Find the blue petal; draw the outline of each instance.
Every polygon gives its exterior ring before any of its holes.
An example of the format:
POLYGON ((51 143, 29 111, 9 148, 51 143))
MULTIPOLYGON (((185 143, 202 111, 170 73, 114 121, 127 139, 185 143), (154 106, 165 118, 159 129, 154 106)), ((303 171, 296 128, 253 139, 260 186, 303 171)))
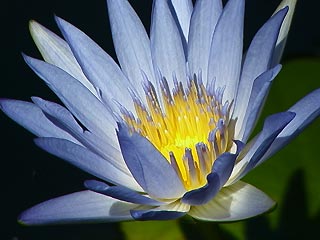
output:
MULTIPOLYGON (((92 134, 92 133, 82 129, 68 110, 58 104, 52 102, 46 101, 40 98, 36 97, 32 97, 32 99, 36 105, 40 107, 48 119, 49 119, 56 125, 68 132, 78 140, 72 142, 78 143, 80 142, 82 145, 106 159, 110 160, 113 165, 123 170, 128 172, 128 169, 127 169, 121 154, 120 148, 117 149, 110 145, 110 137, 107 138, 100 134, 99 136, 92 134)), ((51 135, 47 137, 52 137, 51 135)))
POLYGON ((138 91, 141 96, 145 96, 141 84, 143 80, 141 72, 142 71, 147 75, 148 80, 155 84, 155 76, 154 76, 151 53, 150 41, 143 25, 136 13, 130 5, 128 1, 121 1, 107 0, 107 4, 113 41, 114 43, 116 53, 122 70, 138 91))
POLYGON ((192 205, 201 205, 206 203, 210 201, 220 190, 227 181, 232 172, 233 168, 237 155, 228 153, 224 153, 216 159, 213 166, 212 171, 207 177, 207 183, 205 186, 198 189, 192 190, 184 194, 184 195, 181 201, 184 203, 192 205))
POLYGON ((179 26, 183 35, 183 37, 186 41, 188 40, 189 30, 190 21, 193 10, 192 0, 169 0, 169 6, 172 6, 173 9, 171 10, 175 12, 176 18, 177 26, 179 26))
MULTIPOLYGON (((110 136, 106 136, 102 134, 96 135, 86 130, 83 130, 76 121, 68 110, 58 104, 52 102, 46 101, 38 97, 32 97, 32 99, 35 103, 35 104, 41 108, 47 118, 51 120, 54 124, 62 129, 64 129, 77 139, 81 144, 90 150, 104 158, 109 160, 113 165, 125 171, 129 172, 123 159, 121 154, 120 147, 116 148, 112 145, 110 140, 110 136)), ((116 138, 116 133, 114 130, 114 138, 116 138)), ((55 137, 53 136, 46 136, 49 137, 55 137)))
MULTIPOLYGON (((112 115, 102 103, 86 88, 77 80, 67 73, 57 67, 39 60, 26 56, 23 57, 27 63, 39 77, 43 79, 48 85, 52 89, 71 112, 87 129, 97 134, 105 134, 108 136, 114 135, 115 122, 112 115)), ((111 142, 115 145, 115 138, 110 138, 111 142)))
POLYGON ((84 75, 70 48, 66 42, 54 33, 49 30, 35 21, 31 19, 29 26, 30 32, 34 41, 42 55, 45 61, 58 67, 67 72, 82 83, 87 88, 94 94, 97 96, 97 91, 84 75))
POLYGON ((230 103, 236 97, 235 95, 238 85, 240 74, 243 49, 243 33, 244 11, 245 0, 229 0, 226 5, 218 22, 212 40, 209 61, 208 78, 208 82, 212 81, 216 78, 216 86, 221 88, 225 86, 225 90, 223 100, 224 101, 228 100, 230 103))
MULTIPOLYGON (((123 171, 130 173, 129 172, 123 159, 121 154, 120 147, 116 148, 110 144, 110 137, 111 136, 107 137, 101 134, 95 135, 88 131, 82 129, 73 117, 71 113, 66 109, 58 104, 52 102, 46 101, 42 99, 37 97, 33 97, 32 99, 42 110, 45 114, 47 118, 51 120, 55 125, 68 132, 76 139, 72 142, 80 143, 91 151, 108 160, 112 164, 123 171)), ((116 138, 115 132, 114 130, 114 138, 116 138)), ((47 137, 53 137, 52 135, 47 137)))
POLYGON ((225 184, 229 177, 233 169, 235 161, 237 157, 237 154, 233 154, 226 152, 218 157, 214 162, 212 170, 213 173, 217 173, 219 177, 220 187, 221 188, 225 184))
POLYGON ((240 155, 239 154, 243 149, 245 147, 245 143, 239 140, 234 140, 232 141, 236 144, 237 148, 236 155, 240 155))
POLYGON ((39 147, 52 154, 58 157, 63 159, 73 165, 101 179, 115 184, 124 186, 129 187, 134 181, 133 177, 128 173, 124 171, 116 166, 111 163, 113 162, 102 158, 85 148, 81 146, 66 140, 53 138, 38 138, 34 141, 39 147))
POLYGON ((233 117, 238 119, 236 124, 239 124, 239 129, 245 128, 241 125, 246 123, 245 119, 246 108, 251 105, 248 104, 250 95, 253 90, 253 84, 255 79, 264 72, 270 68, 272 58, 275 46, 279 33, 281 25, 288 10, 288 7, 280 11, 264 24, 257 33, 252 41, 250 46, 247 52, 243 67, 237 95, 239 96, 236 100, 235 111, 233 117))
POLYGON ((148 140, 137 133, 130 133, 127 127, 119 124, 118 138, 123 156, 126 163, 133 176, 143 189, 152 197, 167 199, 180 198, 185 191, 180 179, 175 171, 167 160, 163 156, 148 140))
POLYGON ((222 4, 221 0, 202 0, 196 2, 194 10, 191 18, 189 38, 188 45, 188 59, 190 74, 197 74, 201 70, 203 82, 206 84, 207 82, 207 77, 209 56, 211 45, 212 37, 217 23, 222 11, 222 4))
POLYGON ((158 206, 164 203, 159 202, 148 197, 142 195, 128 188, 121 186, 110 186, 106 183, 94 180, 87 180, 89 181, 85 181, 85 187, 93 191, 112 197, 123 201, 137 204, 158 206))
POLYGON ((168 80, 169 88, 172 89, 174 88, 173 82, 171 80, 174 73, 179 81, 184 82, 187 80, 186 65, 186 59, 181 38, 179 31, 174 19, 170 11, 167 1, 161 0, 155 0, 153 3, 152 17, 150 37, 151 39, 151 45, 152 57, 154 65, 155 71, 160 70, 161 74, 168 80))
POLYGON ((264 154, 269 148, 272 143, 282 130, 295 118, 296 114, 292 112, 282 112, 284 113, 280 113, 269 116, 265 121, 263 129, 258 138, 256 142, 251 149, 255 149, 254 153, 251 158, 250 157, 249 163, 245 171, 247 171, 254 167, 264 154), (258 145, 259 145, 256 149, 254 147, 258 145))
POLYGON ((20 223, 28 225, 60 224, 73 223, 87 223, 110 222, 128 220, 132 220, 130 213, 130 209, 137 207, 137 205, 123 202, 91 191, 82 191, 55 198, 39 204, 27 210, 20 215, 18 219, 20 223))
POLYGON ((187 214, 185 213, 187 212, 169 211, 164 211, 166 210, 161 211, 143 210, 131 210, 130 212, 133 219, 141 221, 154 220, 173 220, 181 217, 187 214))
POLYGON ((259 164, 271 156, 286 145, 297 136, 315 119, 320 115, 320 88, 312 92, 303 98, 290 108, 287 110, 295 113, 296 117, 289 123, 277 137, 266 154, 263 157, 263 158, 259 164))
MULTIPOLYGON (((255 79, 249 100, 248 106, 245 113, 242 127, 239 126, 237 129, 241 128, 239 134, 234 138, 239 139, 245 142, 247 141, 255 125, 259 118, 260 113, 267 96, 272 84, 273 79, 277 76, 281 69, 281 65, 278 65, 272 69, 265 72, 255 79)), ((242 123, 237 123, 237 125, 242 123)))
POLYGON ((277 8, 275 12, 277 12, 282 9, 287 7, 288 6, 289 7, 289 11, 285 18, 281 27, 279 36, 278 37, 275 50, 273 54, 272 65, 273 66, 277 65, 280 61, 285 47, 290 27, 294 13, 295 8, 297 1, 298 0, 282 0, 282 1, 277 8))
MULTIPOLYGON (((110 138, 99 135, 96 135, 88 131, 85 131, 81 140, 84 146, 85 146, 91 151, 97 154, 103 158, 107 160, 113 165, 118 168, 124 171, 129 173, 129 171, 125 163, 121 153, 120 146, 116 148, 110 144, 110 138)), ((141 187, 137 184, 136 185, 140 187, 139 188, 141 191, 141 187)), ((116 132, 115 134, 115 139, 116 137, 116 132)))
POLYGON ((71 135, 62 129, 57 126, 51 121, 47 118, 43 112, 39 107, 32 103, 18 100, 4 99, 0 99, 0 108, 6 115, 31 132, 35 135, 39 137, 56 137, 71 140, 69 141, 78 142, 71 135))
POLYGON ((102 93, 102 97, 108 101, 108 103, 112 104, 112 99, 116 99, 121 100, 121 102, 127 109, 133 110, 134 108, 128 91, 128 87, 134 88, 127 79, 112 58, 97 44, 84 33, 66 21, 56 16, 56 21, 60 29, 68 43, 73 53, 81 67, 83 72, 96 88, 100 89, 102 93), (112 86, 112 91, 110 91, 110 86, 112 86))
POLYGON ((67 109, 60 105, 56 103, 47 101, 42 99, 38 97, 32 97, 32 101, 38 106, 39 106, 49 119, 56 125, 70 133, 75 135, 78 136, 83 133, 83 129, 82 128, 77 122, 72 115, 67 109))
POLYGON ((203 187, 194 190, 188 191, 190 192, 185 193, 181 200, 184 203, 192 205, 201 205, 206 203, 209 201, 219 192, 220 188, 220 183, 218 174, 214 172, 211 173, 207 175, 207 184, 203 187))
POLYGON ((292 112, 282 112, 270 116, 265 120, 264 124, 263 129, 257 137, 253 140, 253 144, 249 144, 247 145, 249 149, 245 149, 242 151, 247 152, 243 159, 235 166, 235 170, 239 168, 239 172, 238 172, 236 177, 230 182, 234 182, 240 179, 247 174, 250 170, 254 168, 261 159, 266 152, 270 147, 273 142, 279 134, 294 118, 296 114, 292 112))

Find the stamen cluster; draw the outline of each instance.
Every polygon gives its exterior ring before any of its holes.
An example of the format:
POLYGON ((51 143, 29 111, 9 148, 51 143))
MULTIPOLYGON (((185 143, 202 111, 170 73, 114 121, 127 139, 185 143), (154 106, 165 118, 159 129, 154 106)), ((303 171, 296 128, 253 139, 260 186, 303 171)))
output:
POLYGON ((160 83, 160 89, 161 99, 159 99, 155 88, 149 80, 144 80, 143 87, 146 95, 147 107, 136 96, 132 95, 137 117, 132 113, 123 109, 121 111, 125 121, 132 131, 137 132, 148 139, 163 155, 170 163, 180 177, 186 189, 191 190, 197 188, 206 184, 206 177, 211 171, 213 163, 218 156, 231 148, 232 140, 229 135, 232 134, 229 125, 229 118, 230 106, 229 102, 222 103, 224 88, 216 88, 214 81, 206 87, 205 87, 200 78, 195 75, 189 79, 187 87, 185 87, 173 76, 174 87, 171 94, 166 78, 162 77, 160 83))

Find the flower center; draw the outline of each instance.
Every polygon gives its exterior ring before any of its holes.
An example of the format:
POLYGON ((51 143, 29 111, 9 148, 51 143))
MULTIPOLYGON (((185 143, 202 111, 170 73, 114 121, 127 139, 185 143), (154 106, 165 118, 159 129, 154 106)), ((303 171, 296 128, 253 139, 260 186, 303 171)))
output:
POLYGON ((130 128, 148 139, 162 154, 170 163, 171 163, 187 190, 198 188, 206 184, 206 177, 211 171, 214 160, 222 153, 231 147, 232 142, 228 140, 229 130, 228 126, 229 116, 229 105, 227 101, 223 106, 222 101, 223 89, 219 88, 215 89, 214 84, 206 89, 203 84, 195 78, 189 81, 185 90, 180 82, 174 81, 175 85, 171 95, 166 79, 163 77, 160 83, 162 99, 161 106, 156 93, 152 84, 148 80, 143 84, 148 106, 146 107, 135 97, 134 102, 137 118, 128 113, 123 113, 124 119, 130 128))

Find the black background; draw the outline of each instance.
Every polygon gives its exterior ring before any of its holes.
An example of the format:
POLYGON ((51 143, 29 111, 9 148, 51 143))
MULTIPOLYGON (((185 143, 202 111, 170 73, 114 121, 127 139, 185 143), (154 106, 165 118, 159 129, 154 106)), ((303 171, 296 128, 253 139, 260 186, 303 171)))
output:
MULTIPOLYGON (((32 141, 34 136, 0 113, 1 151, 1 205, 0 223, 1 239, 21 240, 30 239, 117 239, 122 235, 116 224, 83 225, 31 228, 23 227, 16 223, 16 219, 20 212, 37 203, 56 196, 83 189, 82 182, 91 176, 36 148, 32 141)), ((74 24, 90 36, 112 56, 115 57, 106 11, 105 1, 101 0, 84 1, 80 0, 55 0, 51 1, 39 0, 5 0, 0 6, 1 20, 1 60, 0 97, 28 100, 35 95, 47 99, 57 101, 56 97, 52 94, 42 81, 26 66, 21 57, 21 51, 36 58, 40 56, 28 32, 28 21, 33 18, 50 29, 58 33, 53 17, 55 14, 74 24)), ((319 57, 320 53, 320 44, 319 17, 320 1, 314 0, 304 0, 298 2, 297 8, 284 57, 284 61, 294 57, 308 56, 319 57)), ((258 28, 273 12, 281 0, 247 0, 246 17, 246 45, 258 28)), ((148 30, 150 22, 151 1, 145 0, 131 1, 148 30)))

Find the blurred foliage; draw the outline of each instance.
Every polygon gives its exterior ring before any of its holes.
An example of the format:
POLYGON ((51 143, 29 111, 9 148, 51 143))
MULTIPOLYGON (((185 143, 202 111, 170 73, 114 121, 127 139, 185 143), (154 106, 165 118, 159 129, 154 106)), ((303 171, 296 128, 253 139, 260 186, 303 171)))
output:
POLYGON ((172 239, 181 240, 185 239, 182 230, 181 230, 177 221, 149 221, 145 222, 127 222, 121 223, 121 227, 127 239, 146 240, 153 239, 151 240, 172 239))
MULTIPOLYGON (((320 226, 320 174, 320 157, 317 153, 320 142, 316 142, 320 133, 320 120, 318 119, 305 130, 301 135, 291 142, 289 147, 286 147, 263 164, 245 176, 244 181, 251 183, 265 192, 275 200, 278 204, 277 208, 271 213, 244 221, 224 224, 197 221, 187 217, 176 221, 158 222, 131 222, 121 223, 121 228, 126 238, 132 240, 155 239, 190 239, 205 240, 209 239, 222 240, 237 240, 246 239, 250 240, 259 239, 307 239, 317 233, 320 226)), ((259 123, 256 132, 261 128, 264 118, 270 114, 286 110, 297 101, 320 86, 320 59, 296 59, 285 63, 281 72, 275 81, 270 93, 259 123)))

